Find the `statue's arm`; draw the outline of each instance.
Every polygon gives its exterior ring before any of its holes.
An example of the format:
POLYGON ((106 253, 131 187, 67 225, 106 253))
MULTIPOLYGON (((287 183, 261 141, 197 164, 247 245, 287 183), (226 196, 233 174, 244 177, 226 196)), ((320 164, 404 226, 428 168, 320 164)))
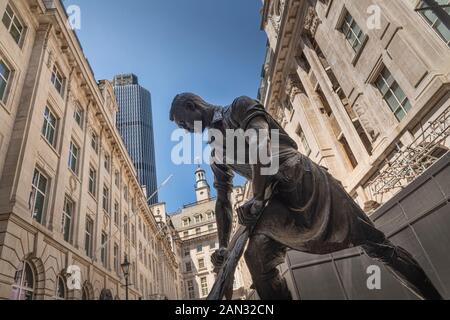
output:
POLYGON ((247 130, 251 129, 258 134, 245 135, 250 148, 250 150, 256 151, 257 155, 256 163, 252 163, 252 183, 254 196, 254 200, 261 203, 264 201, 265 191, 267 186, 268 176, 262 174, 262 169, 270 166, 271 153, 270 142, 269 125, 264 117, 258 116, 249 122, 247 130), (266 161, 262 162, 261 155, 263 155, 266 161))
POLYGON ((232 229, 232 213, 231 196, 233 185, 233 172, 225 165, 212 164, 212 170, 214 174, 214 185, 217 191, 217 197, 215 210, 218 232, 219 244, 220 248, 227 248, 230 240, 232 229))

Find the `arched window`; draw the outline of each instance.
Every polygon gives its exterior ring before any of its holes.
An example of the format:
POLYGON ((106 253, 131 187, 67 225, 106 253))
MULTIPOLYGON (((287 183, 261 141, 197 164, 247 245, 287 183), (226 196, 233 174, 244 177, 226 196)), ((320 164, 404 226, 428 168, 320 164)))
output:
POLYGON ((198 223, 202 222, 203 221, 203 217, 200 213, 199 215, 195 216, 195 222, 198 223))
POLYGON ((66 284, 64 279, 62 276, 58 276, 57 279, 56 289, 54 298, 57 300, 66 300, 66 284))
POLYGON ((16 272, 14 285, 13 283, 12 288, 12 295, 11 300, 33 300, 34 296, 35 282, 35 276, 32 267, 28 261, 23 261, 20 266, 16 272))

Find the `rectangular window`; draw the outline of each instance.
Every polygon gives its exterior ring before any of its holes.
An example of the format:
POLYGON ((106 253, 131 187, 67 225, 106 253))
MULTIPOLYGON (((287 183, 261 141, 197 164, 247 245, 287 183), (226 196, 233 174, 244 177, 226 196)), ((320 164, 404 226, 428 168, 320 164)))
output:
POLYGON ((190 256, 190 249, 189 248, 185 248, 184 250, 184 254, 185 258, 186 256, 190 256))
POLYGON ((136 245, 136 232, 135 225, 133 224, 131 224, 131 241, 134 246, 136 245))
POLYGON ((93 235, 94 223, 92 219, 88 217, 86 217, 85 230, 85 250, 86 254, 88 257, 92 257, 92 248, 93 242, 92 244, 93 235))
POLYGON ((141 217, 138 217, 138 228, 141 233, 142 231, 142 222, 141 217))
POLYGON ((115 184, 117 188, 120 188, 120 175, 119 171, 116 170, 115 173, 115 184))
POLYGON ((299 138, 304 150, 306 156, 309 156, 311 153, 311 149, 307 140, 306 136, 304 132, 300 126, 298 126, 296 133, 299 138))
POLYGON ((71 231, 72 223, 74 208, 74 204, 66 195, 65 199, 62 218, 62 231, 64 238, 65 241, 71 243, 71 231))
POLYGON ((187 273, 188 271, 188 273, 192 271, 192 266, 190 262, 186 262, 185 265, 185 269, 187 273))
POLYGON ((110 155, 106 153, 104 159, 104 167, 108 173, 110 172, 111 164, 111 160, 110 155))
POLYGON ((75 107, 74 114, 74 119, 75 121, 81 129, 83 129, 83 125, 84 113, 83 109, 77 104, 75 107))
POLYGON ((128 215, 125 214, 124 217, 124 221, 123 226, 124 230, 123 231, 126 238, 129 239, 129 235, 128 220, 128 215))
POLYGON ((195 291, 194 287, 193 280, 189 280, 188 282, 187 280, 187 287, 189 299, 195 299, 195 291))
POLYGON ((78 175, 78 162, 80 150, 79 149, 73 142, 70 143, 69 158, 69 164, 68 162, 69 167, 74 174, 78 175))
POLYGON ((91 195, 95 197, 96 195, 96 185, 97 173, 95 169, 91 167, 90 166, 89 173, 89 181, 88 190, 91 195))
POLYGON ((91 146, 94 151, 98 154, 99 146, 98 142, 98 138, 97 134, 93 131, 91 133, 91 146))
POLYGON ((399 122, 405 117, 412 107, 409 100, 406 95, 402 89, 395 80, 389 70, 385 66, 376 81, 376 85, 378 89, 382 95, 384 99, 399 122))
POLYGON ((124 198, 127 203, 128 201, 129 196, 128 191, 128 187, 125 186, 124 189, 124 198))
POLYGON ((116 200, 114 203, 114 222, 116 226, 119 226, 120 222, 120 215, 119 208, 119 204, 116 200))
POLYGON ((119 247, 117 243, 115 243, 114 246, 114 253, 113 251, 114 257, 114 270, 118 275, 119 271, 119 247))
POLYGON ((206 267, 205 264, 205 260, 202 258, 198 260, 198 263, 199 269, 204 269, 206 267))
POLYGON ((202 296, 207 296, 209 292, 208 286, 207 279, 206 277, 202 277, 201 280, 201 284, 202 296))
POLYGON ((101 239, 101 261, 104 267, 106 268, 107 266, 108 246, 108 235, 104 232, 102 232, 101 239))
POLYGON ((196 228, 196 234, 200 234, 201 232, 201 228, 196 228))
POLYGON ((0 60, 0 101, 4 103, 6 103, 8 90, 8 86, 11 81, 12 76, 12 72, 5 62, 1 57, 0 60))
POLYGON ((56 63, 53 67, 51 81, 56 90, 62 97, 64 94, 64 79, 61 72, 57 66, 56 67, 56 63))
POLYGON ((203 248, 202 244, 201 244, 197 246, 197 253, 199 253, 203 252, 203 248))
POLYGON ((343 24, 342 25, 341 30, 345 36, 345 37, 350 44, 354 51, 357 52, 360 50, 363 44, 364 40, 366 36, 356 22, 349 12, 346 12, 346 13, 343 24))
POLYGON ((188 237, 189 236, 189 232, 188 231, 184 231, 183 234, 184 237, 188 237))
POLYGON ((48 181, 48 178, 42 174, 39 170, 35 169, 32 184, 32 196, 33 202, 32 206, 33 210, 33 218, 38 222, 42 224, 43 222, 44 210, 45 206, 48 181))
POLYGON ((17 44, 20 45, 24 32, 25 29, 23 23, 22 23, 20 18, 18 17, 16 13, 9 4, 7 4, 5 13, 4 14, 2 20, 4 25, 17 44))
POLYGON ((105 212, 109 214, 109 205, 110 195, 109 188, 105 185, 104 184, 103 191, 103 208, 105 212))
POLYGON ((52 113, 48 107, 46 107, 44 113, 44 121, 42 130, 42 134, 46 140, 51 144, 49 145, 55 146, 56 140, 56 136, 57 120, 56 116, 52 113))
MULTIPOLYGON (((430 7, 421 0, 418 12, 423 16, 425 20, 430 26, 441 38, 449 47, 450 45, 450 30, 441 20, 436 13, 439 8, 430 7)), ((450 16, 450 0, 437 0, 437 5, 446 5, 446 7, 441 8, 450 16)))
POLYGON ((211 231, 214 229, 214 224, 210 224, 209 226, 208 224, 208 230, 211 231))

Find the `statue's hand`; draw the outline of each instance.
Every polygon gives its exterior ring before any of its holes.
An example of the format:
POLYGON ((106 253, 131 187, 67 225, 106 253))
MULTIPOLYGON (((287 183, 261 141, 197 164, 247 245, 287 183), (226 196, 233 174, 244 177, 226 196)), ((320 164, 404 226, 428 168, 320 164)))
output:
POLYGON ((225 248, 220 248, 213 253, 211 257, 211 261, 213 265, 215 270, 216 270, 220 269, 223 265, 225 261, 229 254, 228 250, 225 248))
POLYGON ((247 227, 254 226, 257 222, 262 212, 263 208, 263 203, 264 202, 253 199, 247 203, 243 206, 237 209, 238 218, 239 220, 239 224, 240 224, 247 227))

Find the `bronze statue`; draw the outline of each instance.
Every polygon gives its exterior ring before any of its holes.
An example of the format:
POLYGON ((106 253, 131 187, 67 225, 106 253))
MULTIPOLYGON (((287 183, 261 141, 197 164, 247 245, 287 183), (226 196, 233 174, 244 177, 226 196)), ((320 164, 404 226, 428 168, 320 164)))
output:
MULTIPOLYGON (((262 170, 268 165, 260 163, 213 162, 211 166, 215 179, 214 185, 217 190, 216 212, 220 249, 213 254, 212 261, 216 267, 220 267, 227 257, 232 225, 232 211, 230 200, 234 172, 252 181, 254 197, 251 201, 238 210, 239 224, 251 227, 250 240, 244 256, 250 271, 254 286, 262 300, 288 300, 292 298, 285 281, 278 272, 277 266, 284 262, 287 248, 313 254, 330 254, 344 249, 361 246, 367 255, 384 263, 389 270, 407 287, 422 299, 441 300, 441 296, 416 260, 405 250, 391 243, 382 232, 378 230, 364 212, 345 191, 341 183, 331 176, 328 171, 300 153, 296 144, 264 108, 261 103, 248 97, 237 98, 229 107, 219 107, 208 103, 193 93, 183 93, 175 97, 170 113, 170 119, 180 127, 192 133, 195 129, 195 122, 201 123, 200 130, 215 129, 225 134, 226 130, 255 130, 259 132, 267 132, 256 139, 246 137, 246 148, 254 147, 257 149, 266 148, 268 153, 279 162, 278 172, 272 175, 263 175, 262 170), (277 152, 270 151, 271 135, 266 133, 274 129, 279 131, 279 146, 277 152), (266 203, 268 190, 272 194, 270 202, 266 203)), ((225 145, 223 152, 227 153, 225 145)))

